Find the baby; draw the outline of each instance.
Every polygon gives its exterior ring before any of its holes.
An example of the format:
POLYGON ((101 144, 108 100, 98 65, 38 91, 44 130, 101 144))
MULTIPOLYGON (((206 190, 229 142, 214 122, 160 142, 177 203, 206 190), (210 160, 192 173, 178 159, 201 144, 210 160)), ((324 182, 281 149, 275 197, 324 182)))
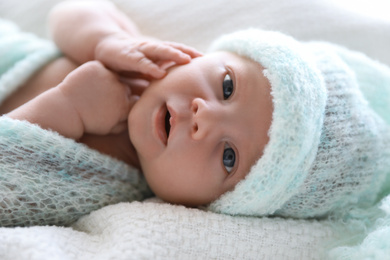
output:
POLYGON ((211 48, 214 52, 203 56, 192 48, 174 43, 162 43, 140 36, 131 22, 110 4, 104 2, 91 8, 88 3, 59 5, 51 14, 51 28, 54 40, 66 57, 54 62, 43 70, 24 87, 6 100, 1 108, 8 118, 28 121, 82 143, 142 170, 149 186, 156 195, 168 202, 190 206, 206 205, 212 211, 234 215, 260 216, 273 215, 292 217, 321 217, 338 211, 351 205, 369 205, 376 201, 380 193, 387 192, 389 184, 390 129, 389 124, 390 69, 363 56, 332 45, 321 43, 302 44, 283 34, 252 29, 224 36, 215 41, 211 48), (69 75, 54 88, 52 73, 65 76, 70 71, 69 75), (129 76, 146 79, 151 83, 129 81, 129 76))
MULTIPOLYGON (((272 102, 268 81, 260 72, 263 68, 257 62, 228 52, 217 52, 203 57, 199 52, 182 44, 161 42, 141 36, 130 20, 108 2, 91 3, 87 2, 67 2, 56 7, 50 15, 50 25, 53 38, 57 45, 66 56, 55 60, 38 72, 4 102, 0 108, 1 113, 14 120, 27 121, 70 138, 140 169, 154 193, 166 201, 192 206, 208 204, 227 191, 231 190, 248 173, 250 168, 260 156, 268 140, 267 132, 272 118, 272 102), (146 78, 150 83, 137 84, 128 77, 146 78)), ((38 147, 33 147, 34 153, 38 147)))

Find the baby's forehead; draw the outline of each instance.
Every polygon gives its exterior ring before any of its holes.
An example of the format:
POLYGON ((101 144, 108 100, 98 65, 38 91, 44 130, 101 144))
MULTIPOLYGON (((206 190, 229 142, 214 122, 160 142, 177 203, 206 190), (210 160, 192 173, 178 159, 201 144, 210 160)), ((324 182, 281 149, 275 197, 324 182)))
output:
POLYGON ((257 70, 262 72, 265 68, 262 64, 255 60, 245 55, 240 54, 232 51, 215 51, 208 53, 201 57, 198 58, 200 59, 204 59, 210 61, 219 61, 224 62, 228 65, 232 63, 234 63, 243 66, 243 65, 247 66, 247 68, 251 67, 255 67, 257 70))

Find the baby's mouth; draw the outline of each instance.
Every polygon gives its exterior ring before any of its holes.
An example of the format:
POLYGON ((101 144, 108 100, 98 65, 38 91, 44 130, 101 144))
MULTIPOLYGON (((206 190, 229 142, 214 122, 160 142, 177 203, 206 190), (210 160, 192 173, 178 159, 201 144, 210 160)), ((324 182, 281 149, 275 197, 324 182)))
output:
POLYGON ((167 140, 169 138, 170 128, 171 130, 170 120, 171 116, 169 111, 168 110, 167 108, 167 112, 165 118, 165 128, 167 136, 167 140))

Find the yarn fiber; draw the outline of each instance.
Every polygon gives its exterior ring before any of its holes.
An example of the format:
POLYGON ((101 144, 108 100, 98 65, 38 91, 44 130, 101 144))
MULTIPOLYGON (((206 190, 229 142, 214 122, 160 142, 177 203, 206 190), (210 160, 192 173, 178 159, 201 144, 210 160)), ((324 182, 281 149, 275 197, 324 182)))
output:
POLYGON ((31 33, 21 32, 15 24, 9 21, 0 18, 0 90, 0 103, 4 101, 9 95, 25 82, 37 71, 50 61, 60 56, 60 52, 53 43, 47 40, 41 39, 31 33))
POLYGON ((143 177, 139 171, 118 160, 102 154, 70 139, 65 138, 55 132, 45 130, 28 122, 15 120, 2 116, 0 120, 0 226, 60 225, 69 225, 80 217, 106 205, 127 201, 141 200, 151 195, 150 191, 143 177))
POLYGON ((321 69, 327 88, 327 103, 320 141, 315 159, 306 178, 298 190, 296 195, 289 199, 275 214, 292 217, 320 217, 331 213, 336 215, 341 214, 353 206, 368 207, 374 204, 379 198, 378 196, 386 183, 386 179, 390 172, 390 127, 369 105, 362 93, 353 71, 339 58, 334 54, 324 51, 325 46, 316 44, 313 51, 317 60, 317 66, 321 69))
POLYGON ((234 190, 226 193, 208 206, 210 210, 226 214, 258 216, 273 215, 298 218, 317 217, 344 212, 348 207, 371 205, 379 199, 379 194, 388 186, 390 167, 390 127, 380 115, 390 114, 390 106, 376 105, 375 99, 381 99, 383 104, 383 97, 372 95, 372 93, 390 93, 390 69, 371 61, 364 64, 367 58, 330 44, 312 43, 300 43, 288 36, 278 33, 251 29, 223 36, 214 43, 213 50, 221 50, 233 52, 258 62, 266 69, 262 72, 270 82, 274 108, 272 121, 269 133, 270 140, 265 149, 263 155, 252 168, 246 178, 237 184, 234 190), (371 95, 369 103, 363 94, 362 89, 371 95), (356 77, 354 67, 360 68, 361 76, 356 77), (370 68, 365 72, 361 70, 363 66, 370 68), (385 89, 377 92, 376 88, 385 89))

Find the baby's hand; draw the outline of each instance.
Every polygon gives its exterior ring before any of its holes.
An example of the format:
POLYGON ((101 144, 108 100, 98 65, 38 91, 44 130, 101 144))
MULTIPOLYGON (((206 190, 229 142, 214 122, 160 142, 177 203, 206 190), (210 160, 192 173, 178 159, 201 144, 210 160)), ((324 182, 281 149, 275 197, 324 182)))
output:
POLYGON ((63 94, 69 101, 72 107, 76 110, 83 125, 84 133, 104 135, 112 133, 118 133, 127 128, 127 118, 130 110, 137 99, 136 96, 131 96, 131 91, 129 87, 119 81, 119 77, 115 74, 107 69, 99 61, 91 61, 84 64, 68 75, 62 83, 58 86, 61 90, 63 94))
POLYGON ((133 38, 124 34, 113 34, 102 39, 95 48, 95 59, 100 61, 108 67, 118 72, 127 71, 139 72, 139 73, 156 78, 161 78, 165 76, 166 72, 164 67, 167 63, 172 62, 176 64, 186 64, 193 58, 200 56, 202 54, 192 48, 182 44, 171 42, 164 42, 144 39, 142 38, 133 38))

